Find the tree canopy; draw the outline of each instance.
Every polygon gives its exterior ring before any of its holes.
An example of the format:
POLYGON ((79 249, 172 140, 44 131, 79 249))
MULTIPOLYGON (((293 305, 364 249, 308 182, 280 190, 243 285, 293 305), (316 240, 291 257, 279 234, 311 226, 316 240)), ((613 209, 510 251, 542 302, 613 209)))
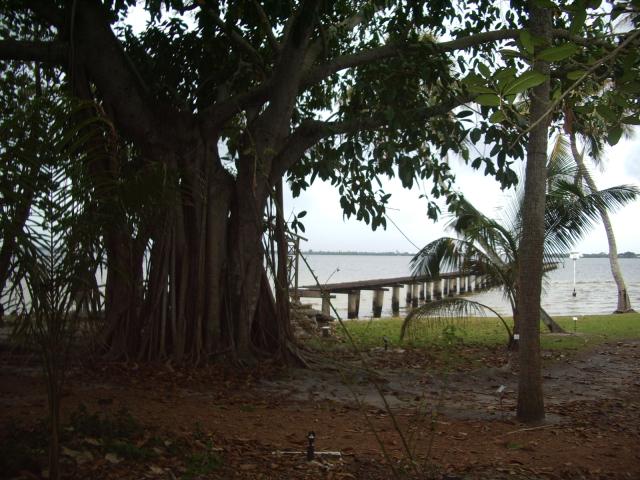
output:
POLYGON ((389 198, 378 183, 380 176, 398 176, 406 187, 419 179, 431 179, 428 213, 433 219, 439 214, 435 200, 444 196, 451 210, 460 205, 447 155, 456 154, 509 187, 518 180, 511 163, 523 157, 539 119, 560 117, 560 100, 575 99, 575 124, 587 129, 586 115, 597 117, 612 144, 618 140, 619 112, 624 111, 623 122, 637 123, 638 18, 636 2, 590 2, 512 1, 508 7, 491 0, 418 2, 393 1, 333 2, 302 1, 298 2, 148 0, 143 6, 149 20, 144 31, 136 32, 125 22, 134 1, 30 2, 2 0, 0 54, 3 82, 20 82, 12 73, 27 61, 47 66, 47 74, 72 95, 95 105, 94 113, 112 127, 92 144, 105 154, 85 161, 98 211, 110 213, 100 224, 106 267, 104 348, 114 356, 203 360, 227 351, 242 361, 261 354, 286 356, 291 350, 290 333, 280 303, 288 301, 282 277, 277 282, 275 300, 270 292, 264 266, 265 209, 268 203, 278 203, 278 187, 285 177, 295 194, 317 178, 330 181, 339 190, 343 211, 376 227, 385 226, 384 207, 389 198), (553 13, 547 40, 541 40, 530 24, 535 8, 553 13), (133 192, 134 203, 158 206, 160 198, 171 199, 159 208, 131 210, 124 201, 113 206, 114 192, 133 192), (545 106, 531 121, 532 89, 547 85, 545 106), (588 80, 602 85, 606 94, 573 93, 588 80), (629 27, 615 27, 616 17, 626 17, 629 27), (477 151, 476 144, 491 146, 488 155, 477 151), (551 66, 545 70, 533 67, 538 61, 551 66))

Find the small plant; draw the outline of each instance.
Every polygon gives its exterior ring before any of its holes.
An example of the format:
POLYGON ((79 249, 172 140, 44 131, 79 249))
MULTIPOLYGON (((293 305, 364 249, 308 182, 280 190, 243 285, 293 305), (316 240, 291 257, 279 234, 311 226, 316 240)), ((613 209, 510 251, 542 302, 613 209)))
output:
POLYGON ((185 462, 187 469, 184 476, 185 479, 190 479, 201 476, 210 474, 221 467, 223 463, 223 461, 220 455, 213 451, 211 445, 209 444, 206 451, 200 452, 195 452, 188 455, 185 462))
POLYGON ((0 471, 4 477, 12 477, 20 474, 20 472, 40 472, 45 465, 41 459, 46 455, 48 443, 48 428, 46 422, 39 422, 34 426, 28 429, 11 422, 6 425, 6 434, 0 443, 0 471))
POLYGON ((71 414, 71 425, 75 431, 83 435, 92 437, 101 438, 105 440, 122 439, 128 439, 133 437, 142 431, 142 427, 126 408, 122 408, 114 416, 102 415, 99 413, 90 413, 85 405, 81 404, 76 411, 71 414))
POLYGON ((118 456, 126 460, 135 460, 133 461, 147 460, 157 455, 153 450, 135 445, 127 441, 116 440, 116 441, 111 442, 105 447, 105 451, 116 454, 118 456))

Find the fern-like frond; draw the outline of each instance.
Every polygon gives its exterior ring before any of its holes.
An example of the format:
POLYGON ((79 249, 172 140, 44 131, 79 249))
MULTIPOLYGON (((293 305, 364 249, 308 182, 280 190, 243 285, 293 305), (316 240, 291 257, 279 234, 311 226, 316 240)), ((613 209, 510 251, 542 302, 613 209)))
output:
POLYGON ((504 318, 492 308, 484 304, 464 298, 454 297, 431 302, 425 304, 417 308, 413 309, 405 319, 402 326, 400 336, 401 340, 408 336, 416 336, 420 329, 430 329, 441 328, 448 325, 463 324, 469 317, 485 317, 487 312, 491 312, 498 317, 505 327, 508 337, 511 338, 512 332, 504 318))

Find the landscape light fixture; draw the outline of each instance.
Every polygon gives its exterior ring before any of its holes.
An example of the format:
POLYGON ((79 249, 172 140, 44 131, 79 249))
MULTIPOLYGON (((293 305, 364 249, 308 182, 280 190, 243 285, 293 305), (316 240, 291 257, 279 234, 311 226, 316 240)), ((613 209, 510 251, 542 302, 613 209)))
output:
POLYGON ((571 252, 569 256, 573 261, 573 288, 572 297, 576 297, 577 293, 576 292, 576 263, 577 259, 582 258, 582 254, 578 252, 571 252))
POLYGON ((315 449, 314 442, 316 437, 314 431, 310 431, 307 436, 308 444, 307 448, 306 457, 307 461, 312 461, 314 458, 315 453, 315 449))

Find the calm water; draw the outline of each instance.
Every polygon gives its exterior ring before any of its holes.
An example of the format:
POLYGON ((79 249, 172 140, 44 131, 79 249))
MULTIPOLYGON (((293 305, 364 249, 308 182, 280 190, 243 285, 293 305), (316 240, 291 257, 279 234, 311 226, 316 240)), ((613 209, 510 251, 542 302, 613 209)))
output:
MULTIPOLYGON (((611 313, 616 307, 616 289, 610 271, 608 258, 583 258, 576 261, 576 297, 572 297, 573 285, 573 261, 568 259, 555 270, 548 274, 543 285, 542 306, 552 315, 582 315, 611 313)), ((410 276, 409 263, 411 257, 406 256, 315 255, 307 253, 306 257, 321 283, 334 283, 370 279, 410 276)), ((619 259, 620 265, 634 309, 640 309, 640 259, 619 259)), ((492 307, 502 314, 511 315, 511 309, 499 290, 493 290, 467 296, 492 307)), ((372 315, 372 291, 361 291, 360 318, 366 318, 372 315)), ((338 293, 332 301, 342 317, 346 318, 347 306, 347 295, 338 293)), ((300 274, 300 285, 313 285, 315 281, 306 266, 301 261, 300 274)), ((391 316, 391 289, 385 295, 382 316, 391 316)), ((303 302, 320 308, 320 299, 303 298, 303 302)), ((401 307, 404 306, 405 291, 404 286, 401 291, 401 307)))

